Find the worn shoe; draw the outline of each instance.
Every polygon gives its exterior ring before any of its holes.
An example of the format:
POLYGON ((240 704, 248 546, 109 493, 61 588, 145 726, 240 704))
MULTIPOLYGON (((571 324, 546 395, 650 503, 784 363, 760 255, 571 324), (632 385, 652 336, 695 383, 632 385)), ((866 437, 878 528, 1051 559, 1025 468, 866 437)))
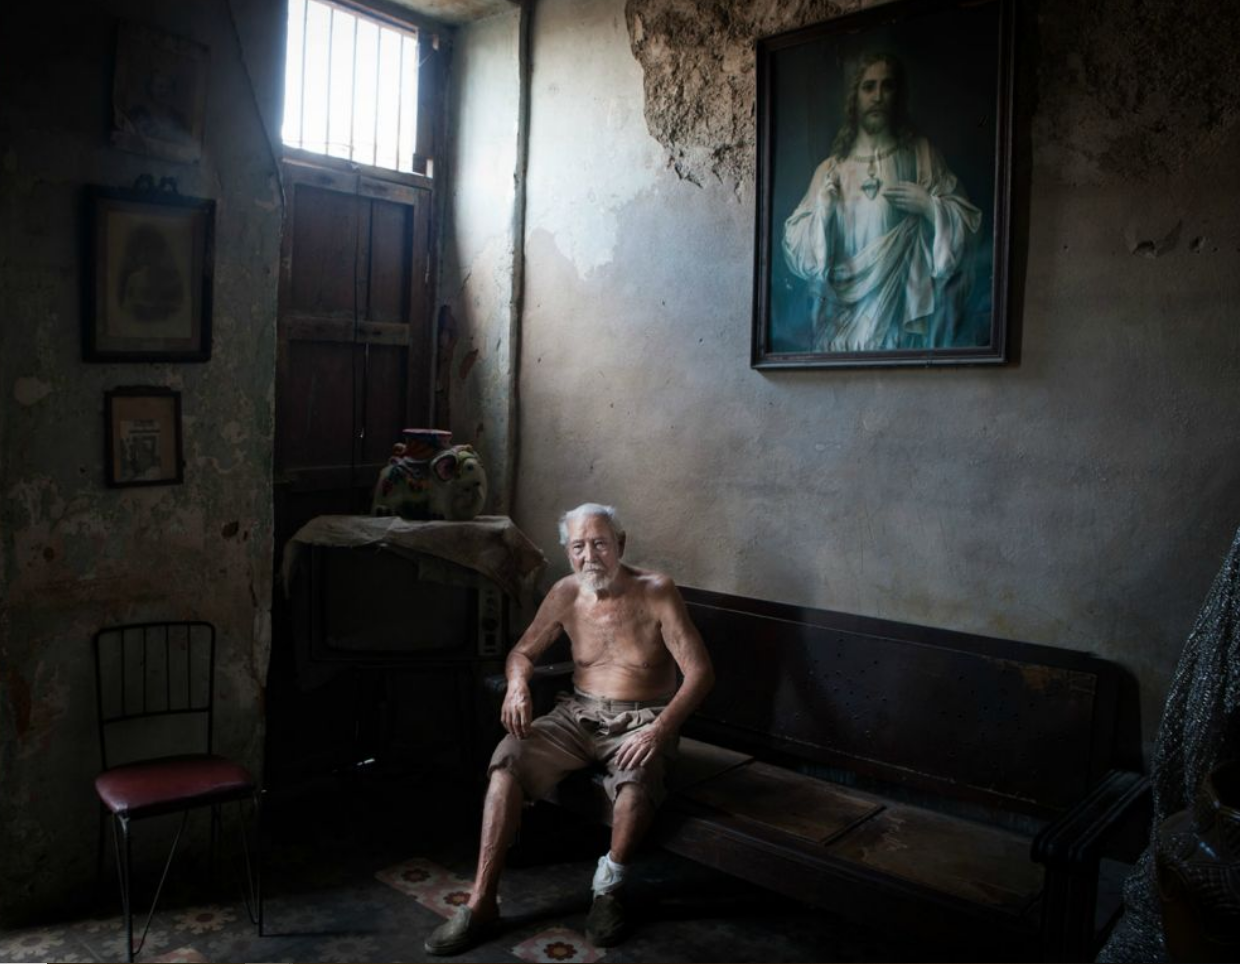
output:
POLYGON ((626 922, 623 906, 616 893, 597 895, 594 899, 586 921, 586 936, 588 941, 596 947, 612 947, 619 943, 623 937, 626 929, 626 922))
POLYGON ((482 922, 475 918, 470 908, 466 906, 459 907, 453 917, 433 931, 424 943, 424 948, 428 954, 439 956, 449 956, 463 953, 485 940, 495 928, 496 921, 482 922))

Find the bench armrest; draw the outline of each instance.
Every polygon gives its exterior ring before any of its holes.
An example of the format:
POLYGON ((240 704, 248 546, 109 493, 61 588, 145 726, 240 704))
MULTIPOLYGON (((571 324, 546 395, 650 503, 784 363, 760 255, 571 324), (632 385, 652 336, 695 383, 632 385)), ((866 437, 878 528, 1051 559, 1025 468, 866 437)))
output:
POLYGON ((1032 859, 1052 869, 1071 870, 1088 868, 1099 860, 1102 846, 1113 831, 1120 826, 1127 815, 1151 791, 1149 778, 1131 771, 1112 770, 1077 804, 1041 831, 1032 843, 1032 859))
MULTIPOLYGON (((1102 848, 1109 837, 1124 825, 1124 819, 1150 793, 1150 780, 1132 771, 1112 770, 1075 806, 1041 831, 1033 841, 1031 858, 1046 867, 1041 922, 1043 960, 1051 961, 1093 961, 1100 942, 1095 919, 1102 848)), ((1107 932, 1115 920, 1113 915, 1103 933, 1107 932)))

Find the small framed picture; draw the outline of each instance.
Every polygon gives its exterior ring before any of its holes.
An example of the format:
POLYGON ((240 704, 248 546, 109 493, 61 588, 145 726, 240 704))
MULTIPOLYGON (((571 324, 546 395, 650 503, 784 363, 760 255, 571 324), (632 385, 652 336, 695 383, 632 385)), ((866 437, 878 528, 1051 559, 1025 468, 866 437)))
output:
POLYGON ((181 417, 181 398, 179 392, 161 387, 121 387, 105 393, 106 481, 110 487, 124 487, 181 484, 183 480, 181 417))
POLYGON ((87 361, 207 361, 210 357, 215 201, 181 196, 173 190, 128 190, 93 187, 87 189, 88 248, 85 309, 83 313, 83 358, 87 361))
POLYGON ((112 144, 120 149, 185 163, 198 162, 202 152, 209 53, 205 46, 140 24, 123 23, 119 25, 113 89, 113 119, 112 144))

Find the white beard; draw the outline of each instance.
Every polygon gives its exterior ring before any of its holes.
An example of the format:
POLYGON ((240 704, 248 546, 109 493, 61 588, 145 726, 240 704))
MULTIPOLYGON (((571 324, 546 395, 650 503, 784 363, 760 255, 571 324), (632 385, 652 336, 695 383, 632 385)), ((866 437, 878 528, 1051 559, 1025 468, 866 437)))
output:
POLYGON ((607 590, 614 581, 614 574, 603 572, 583 571, 578 574, 578 582, 587 589, 596 594, 607 590))

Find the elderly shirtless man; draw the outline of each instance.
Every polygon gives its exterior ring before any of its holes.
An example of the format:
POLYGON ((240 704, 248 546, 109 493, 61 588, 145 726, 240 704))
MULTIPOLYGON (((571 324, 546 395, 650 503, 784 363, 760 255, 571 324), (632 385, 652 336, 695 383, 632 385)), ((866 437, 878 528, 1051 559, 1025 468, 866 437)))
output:
POLYGON ((673 581, 668 576, 622 564, 626 536, 612 507, 588 503, 563 515, 559 532, 574 573, 556 582, 506 662, 507 692, 500 715, 507 734, 492 756, 475 883, 468 903, 426 939, 425 949, 436 956, 460 953, 482 941, 498 920, 497 889, 504 856, 517 830, 523 801, 542 797, 568 773, 598 763, 606 768, 605 786, 614 806, 610 850, 598 860, 586 933, 592 944, 605 947, 616 943, 624 930, 623 910, 617 895, 635 848, 662 799, 664 773, 676 750, 679 729, 712 687, 714 676, 709 656, 673 581), (574 664, 574 693, 563 695, 550 713, 533 719, 529 682, 536 659, 565 631, 569 636, 574 664), (677 689, 677 668, 684 678, 677 689))

